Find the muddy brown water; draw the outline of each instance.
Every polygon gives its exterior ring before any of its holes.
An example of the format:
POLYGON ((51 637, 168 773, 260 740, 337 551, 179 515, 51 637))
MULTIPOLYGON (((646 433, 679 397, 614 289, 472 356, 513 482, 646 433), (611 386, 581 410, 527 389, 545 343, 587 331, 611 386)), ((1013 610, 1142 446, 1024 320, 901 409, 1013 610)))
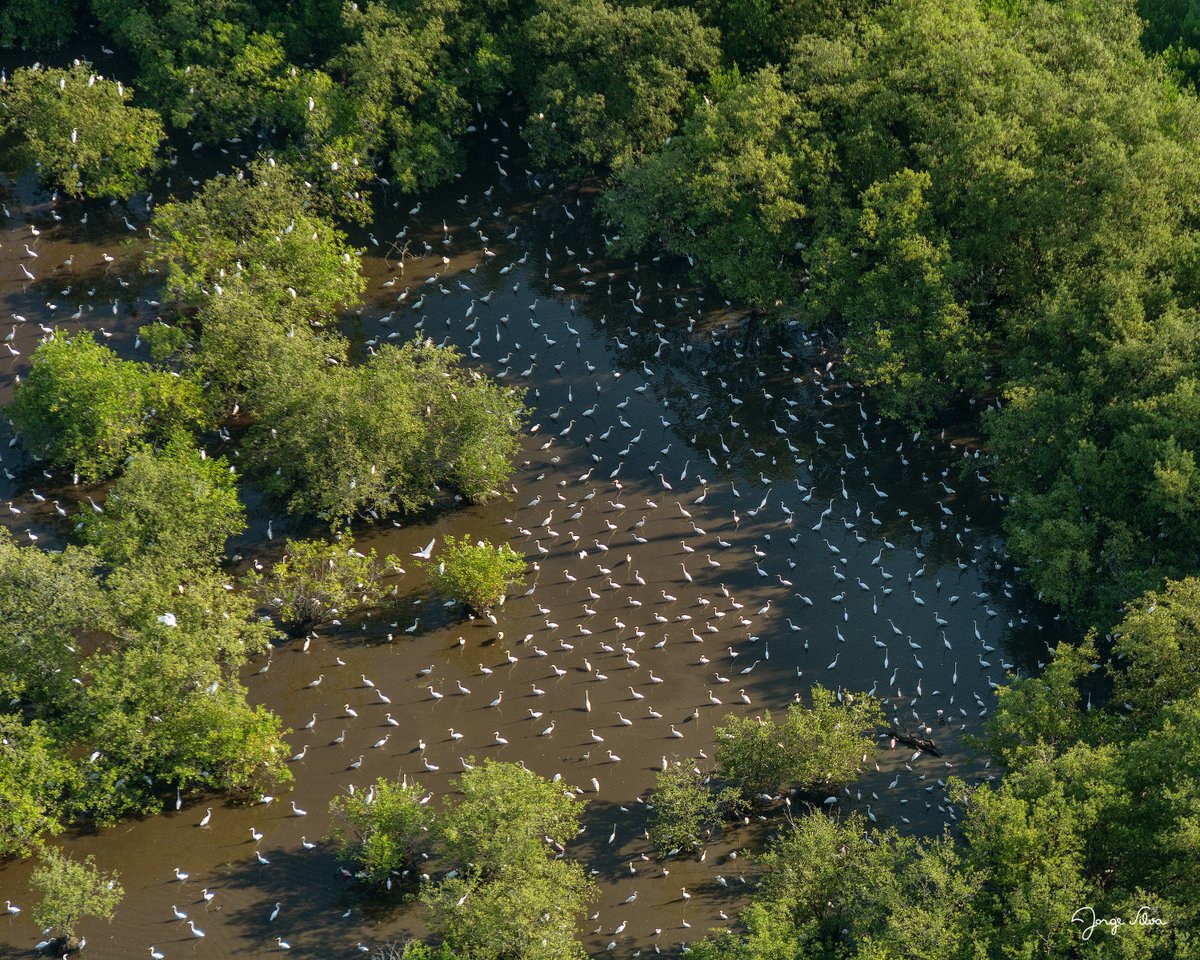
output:
MULTIPOLYGON (((995 493, 971 456, 973 438, 911 434, 879 420, 860 390, 840 380, 822 345, 793 327, 759 331, 721 300, 692 286, 678 261, 606 261, 604 233, 588 194, 531 184, 522 160, 484 138, 464 179, 419 201, 381 191, 378 219, 360 234, 370 291, 344 323, 362 355, 376 343, 420 334, 462 347, 471 363, 528 392, 533 414, 511 496, 490 504, 357 529, 362 543, 404 557, 449 534, 506 540, 529 557, 531 593, 516 589, 492 625, 443 604, 413 567, 398 580, 399 606, 323 632, 307 651, 287 643, 246 671, 250 694, 291 725, 296 787, 268 805, 233 808, 217 797, 187 796, 181 810, 54 842, 120 872, 127 896, 112 924, 84 922, 91 958, 143 957, 152 943, 169 958, 253 956, 278 952, 281 935, 295 957, 348 957, 422 932, 418 913, 394 893, 370 897, 342 876, 326 840, 330 799, 382 776, 415 778, 442 802, 470 757, 516 760, 583 790, 585 830, 568 851, 594 873, 599 895, 580 928, 590 953, 676 952, 711 928, 731 925, 755 880, 751 853, 780 817, 730 827, 699 857, 658 861, 646 839, 646 796, 662 763, 689 757, 711 770, 714 725, 726 716, 782 709, 813 683, 884 696, 889 718, 907 734, 927 723, 942 757, 882 743, 859 781, 825 807, 835 815, 854 809, 907 832, 939 833, 956 815, 942 788, 951 774, 976 783, 990 772, 961 747, 961 732, 977 731, 1007 662, 1030 671, 1062 631, 1004 558, 995 493), (411 258, 399 269, 392 240, 404 229, 411 258), (187 912, 206 936, 196 940, 171 907, 187 912)), ((126 207, 54 201, 22 179, 9 184, 0 238, 0 307, 13 333, 0 353, 0 402, 7 402, 45 327, 90 330, 131 356, 137 327, 163 312, 136 261, 147 215, 143 197, 126 207)), ((70 531, 50 501, 75 511, 104 496, 30 462, 7 428, 1 435, 3 518, 19 539, 54 546, 70 531)), ((286 534, 311 530, 256 494, 247 482, 252 527, 229 550, 245 562, 270 560, 286 534)), ((36 940, 26 862, 0 866, 0 894, 24 909, 0 920, 0 955, 28 956, 36 940)), ((214 169, 238 161, 237 146, 199 161, 214 169)))

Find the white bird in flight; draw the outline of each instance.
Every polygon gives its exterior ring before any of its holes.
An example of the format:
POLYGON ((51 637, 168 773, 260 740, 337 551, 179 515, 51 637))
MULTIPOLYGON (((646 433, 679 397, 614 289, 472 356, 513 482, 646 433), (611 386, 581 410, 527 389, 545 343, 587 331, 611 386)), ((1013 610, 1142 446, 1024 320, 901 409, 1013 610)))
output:
POLYGON ((433 538, 422 550, 412 553, 412 556, 422 559, 428 560, 431 556, 432 549, 437 539, 433 538))

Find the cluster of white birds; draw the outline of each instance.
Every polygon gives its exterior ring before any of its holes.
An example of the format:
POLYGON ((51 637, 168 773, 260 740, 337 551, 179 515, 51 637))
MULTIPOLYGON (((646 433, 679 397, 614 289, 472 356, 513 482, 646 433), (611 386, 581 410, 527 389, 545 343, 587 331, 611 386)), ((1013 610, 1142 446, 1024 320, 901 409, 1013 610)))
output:
MULTIPOLYGON (((502 534, 532 559, 531 586, 407 684, 342 670, 348 663, 314 635, 295 650, 315 663, 299 690, 302 711, 291 761, 300 781, 309 759, 342 750, 346 775, 435 778, 471 769, 471 756, 529 760, 576 794, 596 796, 604 766, 628 794, 605 790, 634 807, 657 770, 683 757, 709 761, 711 725, 729 712, 756 713, 800 697, 800 683, 780 702, 781 668, 847 692, 848 684, 883 698, 895 732, 924 739, 985 712, 1003 661, 988 622, 1015 607, 995 536, 977 537, 955 487, 961 475, 987 483, 965 449, 967 471, 929 467, 954 447, 930 438, 903 438, 866 412, 853 388, 838 379, 820 341, 791 328, 770 336, 711 321, 721 306, 639 267, 607 270, 597 265, 603 246, 586 238, 582 206, 550 202, 518 223, 487 188, 478 215, 464 226, 406 226, 395 238, 409 246, 380 292, 395 304, 369 328, 368 348, 446 326, 443 344, 456 342, 501 381, 531 387, 535 420, 502 534), (888 495, 876 470, 903 471, 911 456, 925 467, 921 489, 888 495), (612 353, 612 369, 597 361, 597 335, 612 353), (990 582, 1001 582, 1004 602, 989 593, 990 582), (494 644, 473 648, 482 629, 494 644), (428 736, 434 719, 446 735, 428 736)), ((948 824, 956 817, 938 764, 922 749, 907 753, 885 732, 884 795, 868 788, 866 813, 873 822, 924 792, 948 824)), ((593 929, 609 946, 648 939, 657 953, 663 928, 633 931, 625 918, 593 929)), ((628 876, 648 857, 645 838, 616 824, 605 845, 628 854, 628 876)), ((686 907, 693 896, 662 867, 647 874, 661 891, 656 905, 686 907)), ((53 271, 81 301, 72 321, 86 322, 106 309, 73 288, 70 258, 53 271)), ((390 623, 389 640, 422 643, 437 617, 390 623)), ((40 230, 29 223, 19 270, 32 282, 40 230)), ((734 857, 721 863, 715 887, 747 883, 734 857)), ((263 832, 249 826, 252 862, 268 865, 263 832)), ((197 940, 206 936, 187 912, 172 904, 173 917, 197 940)), ((827 805, 863 801, 862 788, 826 798, 827 805)), ((613 906, 652 901, 645 887, 613 906)), ((15 313, 8 351, 28 321, 15 313)), ((428 560, 436 538, 409 553, 428 560)), ((214 829, 211 806, 195 826, 214 829)), ((264 795, 262 810, 289 816, 264 795)), ((204 887, 198 901, 207 908, 215 893, 204 887)), ((113 317, 124 316, 119 296, 110 303, 113 317)), ((291 799, 290 817, 308 815, 291 799)), ((55 522, 68 511, 54 500, 55 522)), ((300 836, 301 851, 318 845, 300 836)))

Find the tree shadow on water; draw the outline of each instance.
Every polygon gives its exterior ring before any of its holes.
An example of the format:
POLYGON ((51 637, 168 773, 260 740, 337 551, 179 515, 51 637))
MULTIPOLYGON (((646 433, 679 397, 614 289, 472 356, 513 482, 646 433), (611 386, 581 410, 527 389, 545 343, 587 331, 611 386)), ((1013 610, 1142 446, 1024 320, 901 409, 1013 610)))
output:
POLYGON ((395 882, 391 890, 368 887, 343 873, 343 864, 337 860, 333 843, 325 839, 312 850, 268 851, 269 864, 262 864, 253 859, 233 866, 220 882, 225 889, 249 892, 237 898, 246 905, 226 911, 224 921, 238 929, 238 940, 228 946, 232 954, 258 956, 265 950, 278 949, 274 938, 281 937, 291 945, 291 955, 325 958, 356 955, 358 942, 370 945, 405 936, 399 925, 416 926, 413 896, 418 888, 415 883, 395 882), (277 919, 269 920, 277 902, 281 905, 277 919))

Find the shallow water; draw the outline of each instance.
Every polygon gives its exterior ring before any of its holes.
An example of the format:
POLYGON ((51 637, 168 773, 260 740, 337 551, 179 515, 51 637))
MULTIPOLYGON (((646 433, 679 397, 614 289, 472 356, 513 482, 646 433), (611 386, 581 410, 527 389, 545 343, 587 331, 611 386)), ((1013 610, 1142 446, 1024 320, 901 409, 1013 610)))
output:
MULTIPOLYGON (((328 801, 352 785, 407 773, 442 798, 467 757, 516 760, 583 790, 586 830, 568 851, 596 873, 598 917, 581 923, 589 951, 672 951, 735 916, 754 871, 738 850, 757 846, 764 823, 732 828, 716 838, 705 858, 657 862, 645 837, 645 798, 664 759, 713 756, 712 726, 728 714, 780 709, 815 683, 885 696, 889 718, 907 735, 928 723, 941 757, 886 744, 831 811, 859 810, 901 830, 937 833, 954 818, 941 787, 950 774, 975 782, 989 773, 960 746, 961 732, 977 732, 1005 661, 1032 670, 1060 628, 1028 595, 1003 555, 995 493, 975 467, 970 437, 914 437, 876 417, 860 391, 839 380, 820 343, 793 328, 756 332, 734 309, 688 284, 684 263, 605 261, 603 231, 586 192, 543 192, 529 186, 521 162, 484 143, 464 180, 415 202, 383 194, 378 219, 361 235, 370 292, 344 324, 360 346, 420 333, 477 354, 470 362, 528 391, 533 414, 511 498, 395 526, 389 520, 357 531, 363 543, 404 557, 447 534, 506 539, 530 558, 532 595, 516 590, 492 625, 445 606, 414 569, 399 578, 399 607, 322 634, 306 653, 291 643, 248 669, 248 689, 293 727, 295 790, 268 806, 229 808, 219 798, 187 797, 183 810, 60 842, 120 873, 128 895, 112 925, 85 923, 91 958, 143 957, 150 943, 171 956, 253 956, 274 951, 280 934, 298 957, 358 956, 359 949, 422 932, 398 893, 369 899, 341 875, 326 844, 328 801), (405 225, 411 253, 403 271, 383 254, 405 225), (171 906, 189 913, 207 937, 194 940, 171 906)), ((134 332, 160 310, 137 267, 137 244, 146 209, 52 203, 22 181, 9 196, 0 241, 0 292, 4 312, 18 314, 9 351, 0 351, 0 402, 6 402, 46 325, 91 329, 132 355, 134 332), (25 281, 17 263, 33 267, 37 282, 25 281)), ((82 510, 103 493, 42 476, 16 446, 4 446, 1 498, 23 513, 1 513, 18 536, 59 543, 70 522, 57 520, 51 500, 82 510)), ((287 534, 304 529, 250 491, 252 526, 230 552, 267 562, 287 534)), ((0 951, 19 954, 40 938, 29 917, 28 864, 0 868, 0 895, 26 907, 21 917, 0 919, 0 951)))

